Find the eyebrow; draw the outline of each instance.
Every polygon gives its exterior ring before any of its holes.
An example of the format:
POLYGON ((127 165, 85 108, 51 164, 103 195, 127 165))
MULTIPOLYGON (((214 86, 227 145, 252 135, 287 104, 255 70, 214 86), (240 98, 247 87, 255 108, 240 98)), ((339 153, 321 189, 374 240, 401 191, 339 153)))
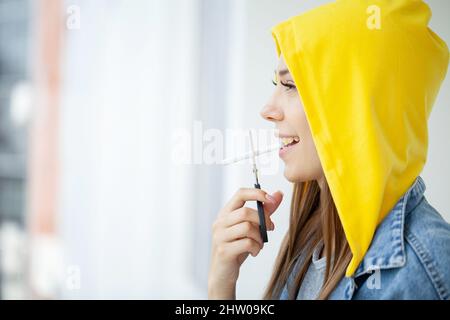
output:
MULTIPOLYGON (((283 76, 290 73, 288 69, 283 69, 279 71, 278 74, 279 76, 283 76)), ((274 70, 275 74, 277 74, 277 72, 278 71, 274 70)))

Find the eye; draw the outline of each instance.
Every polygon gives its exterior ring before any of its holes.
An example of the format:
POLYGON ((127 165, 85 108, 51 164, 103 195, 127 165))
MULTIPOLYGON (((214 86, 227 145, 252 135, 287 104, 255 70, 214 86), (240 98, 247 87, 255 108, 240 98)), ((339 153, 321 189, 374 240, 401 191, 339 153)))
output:
POLYGON ((273 85, 276 86, 277 86, 277 82, 276 81, 272 79, 273 80, 271 80, 273 85))
POLYGON ((292 89, 296 89, 296 87, 294 84, 286 83, 285 83, 281 81, 279 82, 285 87, 286 87, 287 92, 288 91, 292 89))

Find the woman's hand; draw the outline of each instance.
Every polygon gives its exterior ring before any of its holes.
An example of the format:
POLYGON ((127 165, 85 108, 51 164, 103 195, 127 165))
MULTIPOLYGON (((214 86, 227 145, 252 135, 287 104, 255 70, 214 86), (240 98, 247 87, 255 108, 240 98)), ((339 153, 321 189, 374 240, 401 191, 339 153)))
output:
POLYGON ((277 209, 283 198, 283 194, 279 191, 271 195, 260 189, 247 188, 243 188, 238 190, 232 198, 219 213, 212 227, 212 249, 210 270, 208 280, 208 295, 209 299, 235 299, 235 288, 239 273, 239 269, 250 253, 255 258, 263 247, 263 242, 259 230, 259 219, 257 210, 243 206, 248 201, 263 201, 267 230, 274 230, 274 225, 270 217, 273 212, 277 209))

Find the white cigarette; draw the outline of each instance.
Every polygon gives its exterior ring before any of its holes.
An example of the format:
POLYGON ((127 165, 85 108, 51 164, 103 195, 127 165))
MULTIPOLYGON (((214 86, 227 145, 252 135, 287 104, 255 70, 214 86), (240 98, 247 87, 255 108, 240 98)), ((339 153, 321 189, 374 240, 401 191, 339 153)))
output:
MULTIPOLYGON (((247 159, 252 158, 253 154, 251 151, 246 153, 239 156, 225 159, 218 162, 218 164, 225 165, 231 164, 237 162, 247 159)), ((260 150, 256 150, 255 152, 255 156, 257 156, 274 151, 279 149, 281 145, 274 145, 260 150)))

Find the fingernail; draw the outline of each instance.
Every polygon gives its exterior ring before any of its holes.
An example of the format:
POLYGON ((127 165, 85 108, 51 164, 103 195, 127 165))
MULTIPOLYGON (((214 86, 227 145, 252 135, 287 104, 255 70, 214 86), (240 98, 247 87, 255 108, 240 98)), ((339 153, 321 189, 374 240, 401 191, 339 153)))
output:
POLYGON ((284 195, 284 194, 281 190, 277 191, 280 192, 283 197, 284 195))
POLYGON ((269 201, 273 203, 275 203, 275 199, 271 196, 272 195, 266 194, 265 198, 269 201))

